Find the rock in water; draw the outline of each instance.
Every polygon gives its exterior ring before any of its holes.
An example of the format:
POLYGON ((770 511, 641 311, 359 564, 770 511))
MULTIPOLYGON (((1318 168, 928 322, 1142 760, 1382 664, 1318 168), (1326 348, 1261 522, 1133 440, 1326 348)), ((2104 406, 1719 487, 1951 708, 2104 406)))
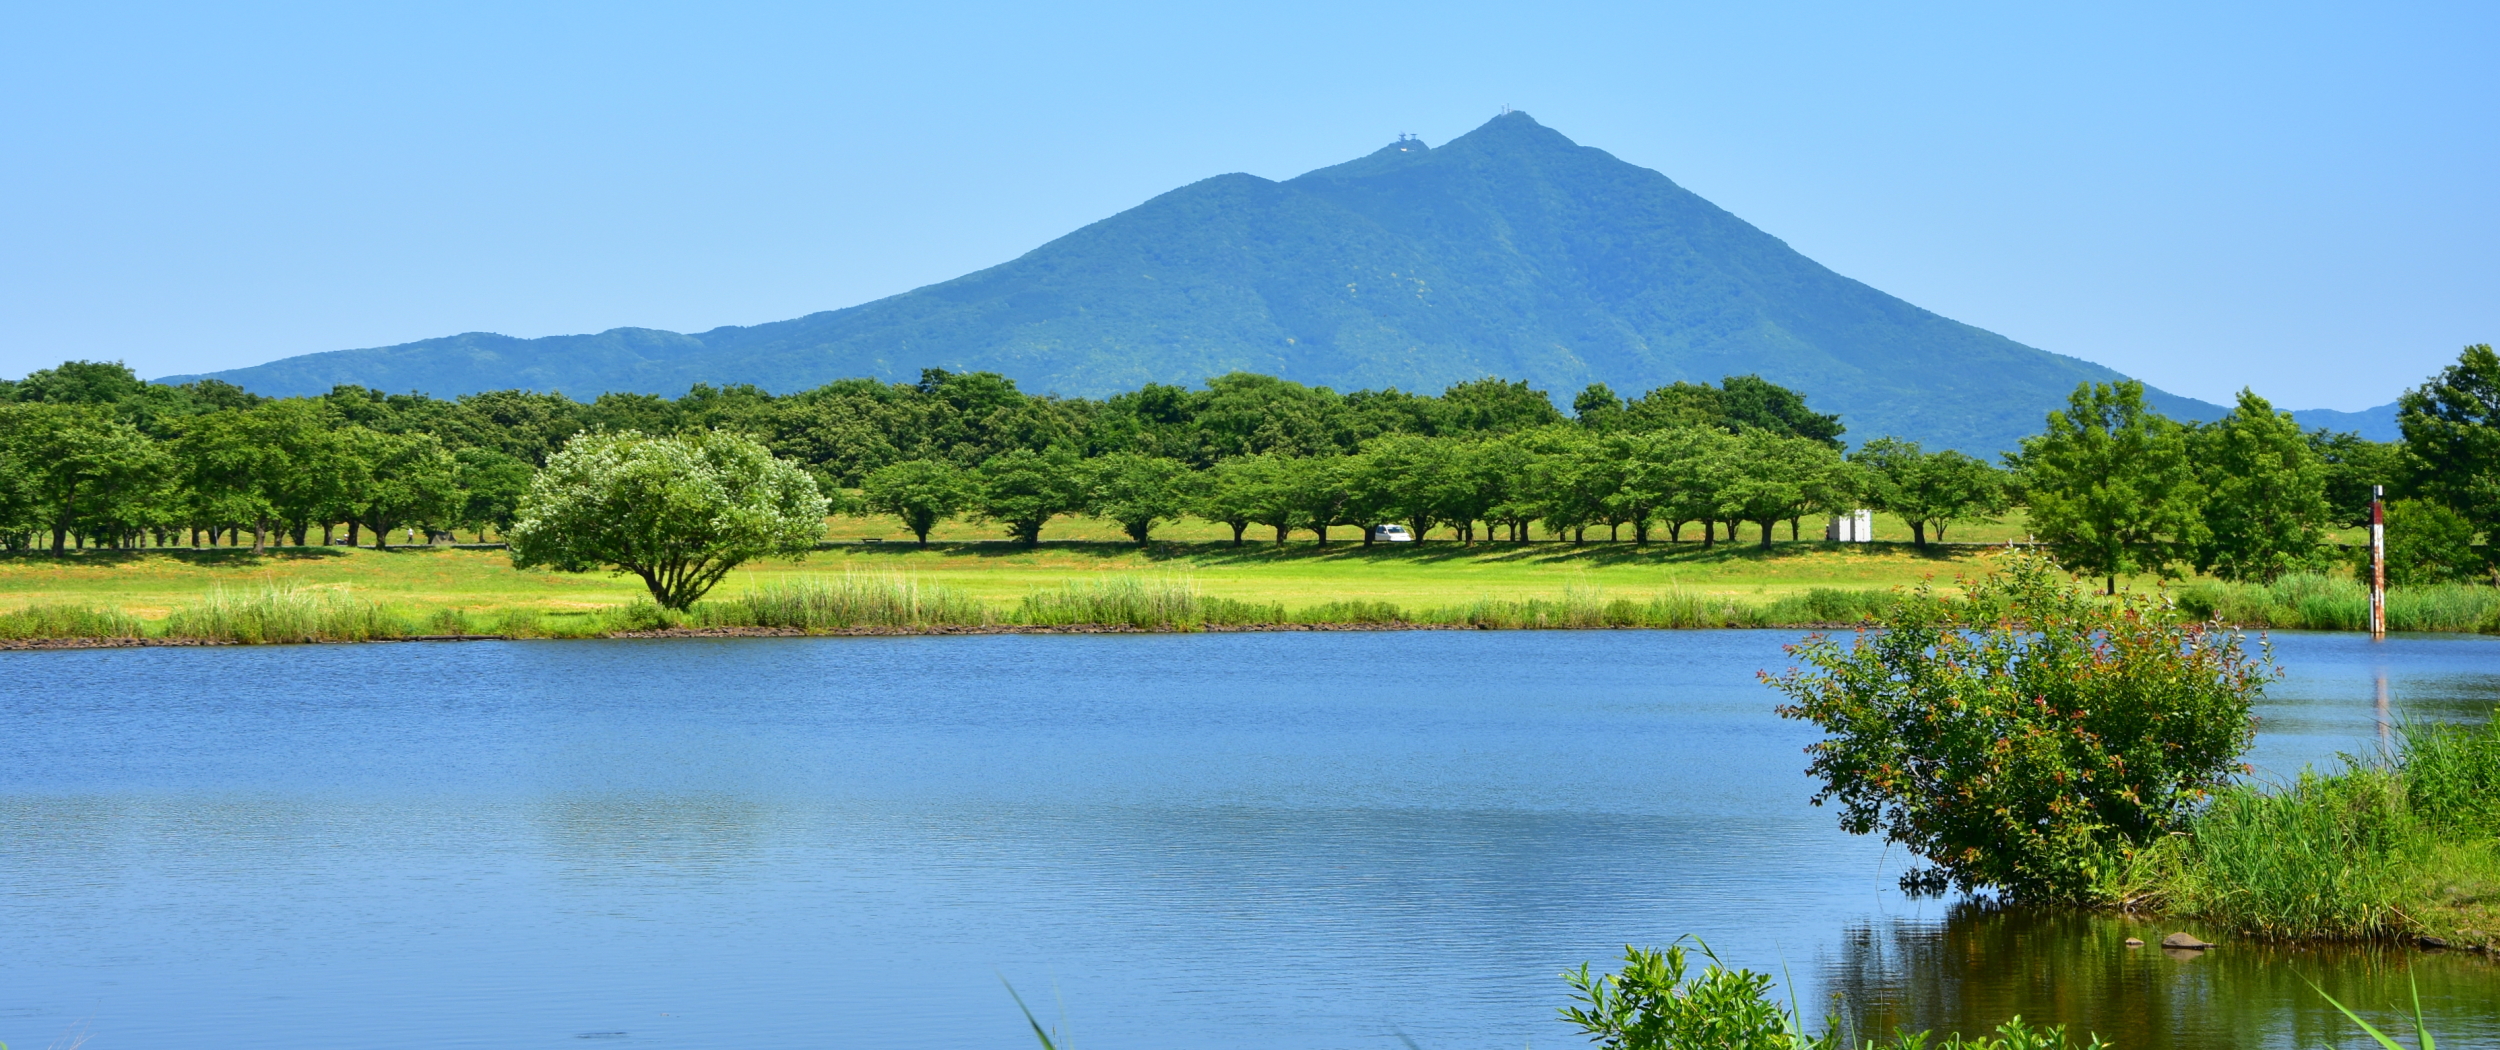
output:
POLYGON ((2174 932, 2166 936, 2161 943, 2163 948, 2172 949, 2203 950, 2215 946, 2211 943, 2204 941, 2190 934, 2182 932, 2174 932))
POLYGON ((2124 940, 2124 946, 2131 948, 2142 947, 2145 943, 2141 938, 2129 937, 2124 940))

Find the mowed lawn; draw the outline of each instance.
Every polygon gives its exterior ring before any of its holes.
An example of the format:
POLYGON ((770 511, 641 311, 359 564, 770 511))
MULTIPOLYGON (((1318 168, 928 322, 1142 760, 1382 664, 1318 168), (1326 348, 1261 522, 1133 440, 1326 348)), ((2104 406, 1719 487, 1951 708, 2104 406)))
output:
MULTIPOLYGON (((1690 529, 1682 543, 1604 542, 1602 529, 1585 546, 1544 539, 1531 543, 1433 541, 1363 548, 1350 528, 1322 547, 1305 531, 1279 546, 1269 530, 1236 548, 1225 526, 1186 521, 1141 550, 1106 522, 1070 517, 1052 523, 1040 548, 1026 549, 999 538, 996 526, 952 523, 921 549, 887 519, 838 518, 829 524, 829 548, 798 558, 750 562, 713 593, 724 598, 772 577, 799 574, 901 574, 1005 607, 1037 589, 1122 573, 1184 578, 1211 596, 1300 607, 1353 598, 1422 609, 1579 592, 1634 599, 1676 590, 1766 601, 1815 588, 1882 589, 1984 571, 1987 549, 1960 545, 1920 553, 1905 542, 1843 544, 1787 541, 1784 529, 1767 554, 1750 541, 1703 550, 1690 529)), ((645 593, 633 576, 516 570, 500 549, 284 547, 256 556, 247 548, 87 551, 57 559, 43 553, 0 556, 0 611, 47 603, 112 608, 152 620, 219 587, 256 588, 270 582, 347 587, 360 596, 407 609, 581 611, 624 604, 645 593)), ((1974 528, 1970 542, 2016 534, 2017 524, 1974 528)))

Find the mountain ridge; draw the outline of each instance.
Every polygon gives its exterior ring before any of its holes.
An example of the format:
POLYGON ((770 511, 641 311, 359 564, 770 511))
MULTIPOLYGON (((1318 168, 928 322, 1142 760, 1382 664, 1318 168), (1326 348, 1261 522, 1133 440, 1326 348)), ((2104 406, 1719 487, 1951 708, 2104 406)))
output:
MULTIPOLYGON (((1564 402, 1589 381, 1632 395, 1672 382, 1754 373, 1803 391, 1820 410, 1840 412, 1857 440, 1891 434, 1979 453, 2010 449, 2078 384, 2123 378, 2106 366, 2041 350, 1941 316, 1834 272, 1653 170, 1634 166, 1511 112, 1436 149, 1407 138, 1360 157, 1280 181, 1235 172, 1191 182, 997 265, 869 303, 778 321, 685 334, 638 327, 528 340, 476 332, 384 347, 319 353, 209 374, 265 394, 318 393, 339 382, 448 396, 513 386, 587 396, 613 390, 674 395, 694 383, 754 383, 781 394, 841 378, 914 379, 922 367, 997 371, 1034 390, 1098 397, 1154 381, 1189 385, 1238 369, 1343 389, 1393 386, 1423 391, 1489 375, 1535 383, 1564 402)), ((2153 390, 2149 399, 2175 418, 2217 418, 2222 407, 2153 390)))

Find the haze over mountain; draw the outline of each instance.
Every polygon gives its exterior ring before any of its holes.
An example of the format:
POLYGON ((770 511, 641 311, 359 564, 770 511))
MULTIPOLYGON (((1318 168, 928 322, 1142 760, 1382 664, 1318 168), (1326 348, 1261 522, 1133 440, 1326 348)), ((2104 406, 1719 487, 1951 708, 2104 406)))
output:
MULTIPOLYGON (((1754 373, 1803 391, 1817 408, 1842 413, 1854 441, 1889 434, 1982 454, 2012 448, 2081 382, 2118 380, 2119 373, 1944 318, 1833 272, 1654 171, 1629 164, 1510 112, 1437 149, 1403 139, 1366 157, 1283 181, 1227 174, 1174 190, 989 269, 866 304, 768 324, 687 334, 636 328, 528 340, 477 332, 387 347, 311 354, 211 375, 268 395, 314 394, 341 383, 446 396, 515 386, 589 397, 608 390, 676 394, 694 383, 752 383, 782 394, 853 376, 909 381, 925 367, 1002 372, 1030 390, 1099 397, 1150 382, 1188 384, 1238 369, 1346 389, 1393 386, 1426 392, 1486 375, 1528 380, 1565 401, 1592 381, 1632 396, 1671 382, 1754 373)), ((2151 399, 2173 418, 2215 418, 2221 407, 2156 391, 2151 399)), ((2376 411, 2333 415, 2368 422, 2376 411)))

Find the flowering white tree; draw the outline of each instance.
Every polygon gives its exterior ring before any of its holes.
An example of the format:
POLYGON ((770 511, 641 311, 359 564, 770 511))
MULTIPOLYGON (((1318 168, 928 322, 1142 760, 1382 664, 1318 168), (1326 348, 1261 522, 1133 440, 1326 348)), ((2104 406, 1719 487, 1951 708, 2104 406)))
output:
POLYGON ((572 573, 602 568, 639 575, 660 607, 682 611, 704 595, 734 567, 752 558, 809 551, 822 534, 829 502, 809 475, 748 437, 719 430, 669 438, 628 432, 582 434, 565 445, 534 478, 508 536, 515 567, 548 567, 572 573))

